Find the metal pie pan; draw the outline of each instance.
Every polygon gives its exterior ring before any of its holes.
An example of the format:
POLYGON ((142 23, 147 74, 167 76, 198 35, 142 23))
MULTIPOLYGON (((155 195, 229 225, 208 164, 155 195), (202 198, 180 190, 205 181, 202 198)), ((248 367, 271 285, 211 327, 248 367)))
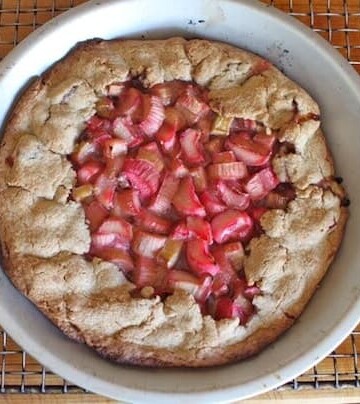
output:
POLYGON ((190 370, 152 370, 119 366, 103 359, 85 346, 72 342, 59 331, 29 302, 17 292, 0 268, 0 320, 5 330, 31 355, 47 367, 69 381, 101 395, 133 402, 184 402, 187 398, 199 402, 226 402, 249 397, 272 389, 299 375, 331 352, 356 326, 360 318, 360 250, 357 244, 360 239, 359 212, 360 184, 358 177, 360 170, 360 80, 356 73, 332 47, 306 27, 281 12, 252 0, 233 1, 229 0, 185 0, 174 2, 166 0, 126 0, 120 1, 98 0, 89 2, 68 12, 46 24, 31 35, 4 59, 0 65, 0 92, 2 96, 0 119, 3 123, 16 97, 32 77, 39 74, 60 58, 79 41, 96 37, 107 39, 118 37, 141 38, 161 38, 177 35, 221 40, 257 53, 270 60, 309 92, 320 103, 324 131, 335 159, 338 175, 343 176, 351 201, 350 218, 341 250, 317 292, 303 314, 293 327, 276 342, 255 357, 237 364, 210 369, 190 370))

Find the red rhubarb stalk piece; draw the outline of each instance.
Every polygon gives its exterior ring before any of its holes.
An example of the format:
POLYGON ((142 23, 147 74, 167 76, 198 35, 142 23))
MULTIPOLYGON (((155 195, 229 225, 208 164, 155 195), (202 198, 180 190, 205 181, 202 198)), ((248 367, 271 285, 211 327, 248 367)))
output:
POLYGON ((113 201, 115 193, 117 182, 116 184, 116 179, 108 177, 104 172, 96 180, 94 185, 95 195, 98 201, 107 209, 111 209, 113 206, 113 201))
POLYGON ((149 105, 147 108, 146 114, 144 120, 139 124, 139 128, 149 137, 152 137, 160 128, 165 118, 165 114, 164 107, 160 98, 156 96, 151 96, 149 99, 149 105))
POLYGON ((271 154, 271 148, 268 147, 261 143, 254 141, 247 133, 240 132, 232 135, 225 141, 225 146, 233 152, 238 160, 243 162, 247 165, 256 167, 261 166, 265 164, 269 161, 271 154))
POLYGON ((131 184, 135 189, 139 191, 141 198, 147 198, 155 194, 158 189, 160 177, 158 172, 154 166, 147 161, 137 159, 127 158, 124 163, 123 169, 123 173, 127 178, 131 184))
POLYGON ((157 141, 160 145, 164 153, 166 153, 170 152, 174 148, 176 141, 176 127, 173 125, 165 121, 162 125, 159 130, 155 135, 155 137, 157 141))
POLYGON ((248 172, 246 166, 243 162, 231 162, 227 163, 210 164, 207 169, 208 169, 208 174, 211 179, 215 180, 219 179, 226 180, 230 180, 241 179, 247 176, 248 172))
POLYGON ((153 234, 142 231, 137 231, 134 236, 132 247, 133 251, 137 254, 145 257, 154 258, 159 250, 163 247, 165 243, 167 238, 164 236, 153 234))
POLYGON ((165 277, 167 273, 167 269, 159 264, 156 260, 143 256, 137 256, 135 260, 135 267, 133 273, 133 280, 137 287, 142 288, 146 286, 151 286, 155 289, 160 289, 164 281, 165 277))
POLYGON ((215 163, 229 163, 236 162, 236 158, 234 153, 231 151, 223 151, 225 152, 215 153, 212 156, 212 162, 215 163))
POLYGON ((164 179, 156 196, 152 203, 149 205, 149 209, 153 212, 162 215, 164 215, 168 213, 171 207, 171 202, 178 188, 180 181, 171 174, 167 173, 164 178, 164 179))
POLYGON ((253 224, 251 217, 245 212, 240 211, 236 210, 228 210, 217 215, 212 219, 211 224, 214 239, 217 243, 221 244, 227 241, 232 240, 238 240, 246 237, 250 232, 252 228, 253 224))
POLYGON ((192 271, 197 275, 201 275, 207 273, 213 276, 220 270, 219 266, 216 263, 213 256, 209 253, 209 246, 207 242, 203 240, 199 239, 187 241, 186 250, 186 255, 188 263, 192 271))
POLYGON ((105 157, 109 158, 113 158, 117 157, 121 155, 126 155, 127 153, 128 147, 127 149, 127 144, 124 140, 117 138, 110 138, 112 139, 105 140, 103 144, 103 152, 105 157))
POLYGON ((125 220, 121 218, 117 217, 110 217, 105 219, 97 231, 98 234, 117 234, 117 241, 121 244, 126 248, 128 248, 133 237, 132 225, 125 220))
POLYGON ((81 184, 85 184, 93 181, 102 170, 103 168, 103 164, 99 162, 95 161, 89 161, 82 166, 78 169, 77 174, 78 183, 81 185, 81 184))
POLYGON ((100 203, 96 200, 91 201, 88 205, 84 205, 85 214, 88 224, 89 222, 90 231, 94 232, 101 224, 106 218, 109 214, 108 210, 100 203))
POLYGON ((119 217, 136 216, 140 212, 141 206, 139 195, 138 191, 134 189, 127 189, 116 193, 114 200, 113 214, 119 217))
POLYGON ((195 238, 199 238, 206 241, 209 245, 213 243, 213 238, 212 231, 210 223, 205 220, 202 218, 194 216, 190 216, 186 218, 186 223, 189 234, 195 238))
POLYGON ((235 189, 233 189, 229 186, 223 181, 219 181, 217 185, 218 190, 221 198, 226 205, 231 208, 235 208, 241 210, 246 210, 250 203, 250 199, 249 195, 245 193, 239 192, 235 189))
POLYGON ((200 200, 204 206, 208 215, 211 216, 215 215, 224 211, 228 208, 227 207, 217 196, 214 192, 209 190, 205 190, 200 196, 200 200))
POLYGON ((142 209, 139 214, 135 218, 135 222, 138 226, 146 231, 161 234, 169 234, 172 225, 171 221, 163 217, 157 215, 146 209, 142 209))
POLYGON ((184 177, 180 182, 179 188, 174 197, 172 201, 178 213, 184 216, 199 216, 203 217, 207 215, 204 207, 200 202, 197 196, 195 191, 195 187, 193 181, 191 177, 184 177))
POLYGON ((212 281, 211 276, 204 276, 200 278, 193 275, 188 272, 181 270, 170 270, 167 274, 167 283, 171 289, 181 289, 194 296, 195 299, 200 302, 205 302, 211 292, 211 285, 212 281))
POLYGON ((180 142, 184 158, 189 164, 196 165, 201 164, 205 162, 205 157, 203 147, 200 142, 201 136, 201 132, 193 129, 188 129, 180 134, 180 142))
POLYGON ((190 175, 192 176, 194 183, 195 189, 197 193, 201 193, 205 191, 208 187, 208 184, 206 172, 205 168, 201 166, 190 169, 190 175))
POLYGON ((246 191, 250 196, 254 200, 258 200, 263 198, 279 184, 279 180, 273 171, 270 167, 268 167, 258 172, 251 177, 247 182, 244 187, 246 191))

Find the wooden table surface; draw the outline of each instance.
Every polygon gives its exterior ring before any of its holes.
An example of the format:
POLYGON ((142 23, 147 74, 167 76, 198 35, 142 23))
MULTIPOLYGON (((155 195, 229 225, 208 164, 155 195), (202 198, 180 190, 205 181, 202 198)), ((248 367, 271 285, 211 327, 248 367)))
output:
MULTIPOLYGON (((358 355, 360 348, 360 326, 330 355, 315 367, 299 377, 292 383, 282 388, 242 402, 251 404, 272 402, 287 403, 360 403, 360 391, 358 355)), ((112 400, 86 393, 72 385, 64 383, 63 379, 46 371, 41 365, 26 354, 0 329, 0 402, 7 404, 28 402, 29 404, 38 403, 112 403, 112 400), (62 391, 68 391, 66 395, 62 391)), ((264 0, 264 2, 272 5, 290 14, 312 28, 336 47, 342 55, 346 57, 360 74, 360 0, 264 0)), ((0 0, 0 59, 6 55, 14 46, 40 25, 69 8, 85 2, 84 0, 0 0)))

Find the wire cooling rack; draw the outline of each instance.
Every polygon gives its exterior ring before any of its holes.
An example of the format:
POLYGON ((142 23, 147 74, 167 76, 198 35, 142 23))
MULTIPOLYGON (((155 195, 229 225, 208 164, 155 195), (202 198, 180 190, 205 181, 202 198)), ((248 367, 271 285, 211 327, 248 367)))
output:
MULTIPOLYGON (((360 0, 266 0, 263 2, 280 9, 303 22, 330 42, 353 66, 360 74, 360 0)), ((12 341, 10 337, 0 328, 0 393, 85 393, 83 389, 70 384, 43 367, 12 341)), ((9 51, 34 30, 55 16, 86 1, 82 0, 0 0, 0 59, 4 57, 9 51)), ((360 349, 360 324, 352 333, 335 351, 316 366, 297 378, 281 387, 284 390, 333 388, 360 388, 360 365, 358 360, 360 349)))

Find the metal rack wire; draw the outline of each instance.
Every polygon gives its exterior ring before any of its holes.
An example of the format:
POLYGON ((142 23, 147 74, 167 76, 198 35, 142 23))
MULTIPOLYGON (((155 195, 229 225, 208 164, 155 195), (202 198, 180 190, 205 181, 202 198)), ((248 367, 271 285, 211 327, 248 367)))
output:
MULTIPOLYGON (((280 9, 303 22, 330 42, 353 66, 360 74, 360 0, 263 0, 263 2, 280 9)), ((6 332, 0 329, 0 393, 84 393, 84 390, 71 384, 44 368, 13 342, 6 332)), ((87 0, 0 0, 0 59, 4 57, 10 50, 35 29, 57 15, 73 7, 85 2, 87 0)), ((281 389, 320 389, 326 387, 337 389, 348 387, 355 388, 360 388, 360 365, 358 360, 360 353, 360 325, 352 333, 335 351, 316 366, 297 378, 281 387, 281 389)))

